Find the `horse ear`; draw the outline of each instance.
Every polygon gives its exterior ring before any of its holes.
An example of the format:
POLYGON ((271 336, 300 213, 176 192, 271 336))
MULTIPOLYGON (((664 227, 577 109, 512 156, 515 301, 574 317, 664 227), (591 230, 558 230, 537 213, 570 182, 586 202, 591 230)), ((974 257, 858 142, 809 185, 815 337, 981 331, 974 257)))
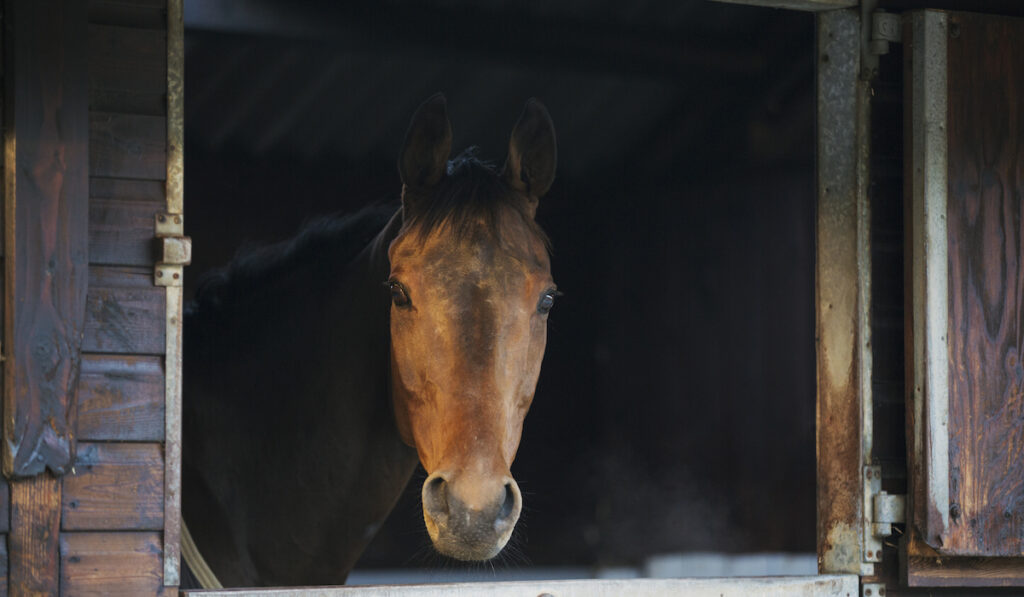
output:
POLYGON ((511 186, 528 194, 534 203, 548 191, 554 179, 557 158, 556 141, 553 123, 545 106, 538 99, 530 98, 512 132, 509 148, 509 153, 502 172, 503 179, 511 186))
POLYGON ((399 159, 399 172, 403 184, 412 189, 428 188, 438 183, 444 174, 452 143, 452 133, 446 110, 446 100, 443 94, 437 93, 428 99, 418 108, 411 121, 399 159))

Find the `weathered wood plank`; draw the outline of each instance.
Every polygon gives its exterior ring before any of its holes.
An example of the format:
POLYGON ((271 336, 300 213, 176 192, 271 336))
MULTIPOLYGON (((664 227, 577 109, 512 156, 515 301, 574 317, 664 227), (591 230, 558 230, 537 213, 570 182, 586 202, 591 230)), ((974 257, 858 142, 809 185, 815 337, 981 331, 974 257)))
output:
POLYGON ((108 25, 147 28, 164 30, 166 26, 166 0, 89 0, 89 23, 108 25))
POLYGON ((135 180, 112 178, 90 177, 90 198, 94 200, 116 200, 159 203, 161 207, 166 204, 165 195, 165 183, 161 181, 135 180))
POLYGON ((60 536, 61 572, 60 595, 70 597, 139 597, 163 595, 161 542, 159 533, 149 532, 89 533, 65 533, 60 536))
POLYGON ((857 0, 715 0, 719 2, 759 6, 763 6, 775 8, 819 12, 854 7, 858 5, 857 0))
POLYGON ((156 214, 162 210, 158 203, 110 200, 93 198, 89 207, 89 240, 90 262, 94 265, 128 265, 151 266, 156 262, 154 221, 156 214))
POLYGON ((9 580, 8 575, 8 550, 7 535, 0 535, 0 597, 7 597, 9 580))
POLYGON ((89 116, 89 154, 90 174, 94 176, 133 179, 162 180, 166 179, 166 118, 159 116, 91 112, 89 116))
POLYGON ((144 29, 93 24, 89 27, 90 109, 102 112, 155 115, 160 116, 166 114, 166 32, 159 29, 144 29))
MULTIPOLYGON (((949 282, 949 498, 950 526, 940 551, 946 554, 986 556, 1024 556, 1024 300, 1024 144, 1024 20, 952 12, 949 18, 948 61, 948 199, 947 203, 949 282)), ((1017 584, 1024 584, 1024 559, 1017 561, 1017 584)))
POLYGON ((936 552, 926 545, 912 529, 907 544, 908 555, 906 559, 907 585, 911 587, 1011 587, 1024 585, 1024 560, 1017 558, 946 557, 936 552))
POLYGON ((160 530, 163 526, 163 458, 160 443, 95 443, 81 442, 74 473, 65 477, 63 485, 63 508, 62 529, 66 531, 87 530, 160 530))
POLYGON ((11 490, 6 477, 0 474, 0 533, 7 533, 10 529, 10 504, 11 490))
POLYGON ((32 476, 47 468, 61 475, 74 459, 75 395, 88 275, 88 136, 86 11, 82 3, 70 0, 19 1, 8 4, 5 20, 18 24, 8 31, 7 47, 12 49, 11 66, 5 76, 7 110, 6 134, 17 142, 6 143, 5 168, 5 267, 6 271, 5 364, 3 468, 7 475, 32 476))
POLYGON ((14 595, 48 597, 57 593, 59 576, 59 552, 58 545, 61 505, 61 480, 53 476, 48 470, 37 476, 12 481, 11 528, 8 538, 9 561, 8 568, 10 586, 14 595))
POLYGON ((164 434, 164 372, 162 359, 158 357, 103 355, 87 355, 83 356, 79 396, 79 441, 162 441, 164 434))
POLYGON ((83 342, 83 351, 101 353, 156 355, 163 354, 165 347, 165 293, 163 289, 152 285, 152 270, 124 267, 92 267, 90 271, 90 288, 87 300, 85 334, 83 342))

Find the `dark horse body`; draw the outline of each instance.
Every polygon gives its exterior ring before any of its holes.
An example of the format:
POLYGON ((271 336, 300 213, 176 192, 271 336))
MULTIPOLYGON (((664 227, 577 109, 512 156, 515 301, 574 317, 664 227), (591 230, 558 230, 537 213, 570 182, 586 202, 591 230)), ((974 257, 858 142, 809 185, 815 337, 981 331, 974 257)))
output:
POLYGON ((509 161, 499 173, 468 157, 447 165, 451 137, 442 97, 435 96, 415 116, 400 163, 404 205, 396 212, 375 208, 346 219, 322 220, 289 242, 252 253, 203 282, 185 319, 183 513, 199 550, 224 585, 338 584, 343 581, 399 497, 419 460, 430 475, 423 489, 425 523, 437 550, 462 560, 487 559, 501 550, 518 517, 522 497, 509 472, 544 350, 543 327, 553 294, 544 238, 532 220, 537 199, 548 189, 554 169, 554 136, 544 107, 531 101, 513 134, 509 161))

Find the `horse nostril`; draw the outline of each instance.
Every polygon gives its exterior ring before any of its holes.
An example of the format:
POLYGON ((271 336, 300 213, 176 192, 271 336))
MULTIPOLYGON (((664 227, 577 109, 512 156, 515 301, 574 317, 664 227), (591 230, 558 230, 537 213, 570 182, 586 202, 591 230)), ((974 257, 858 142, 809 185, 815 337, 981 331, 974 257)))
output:
POLYGON ((446 480, 440 476, 436 476, 427 480, 423 489, 423 498, 424 504, 429 511, 435 514, 448 514, 447 485, 446 480))
POLYGON ((504 497, 499 516, 499 520, 506 520, 512 517, 516 508, 516 492, 511 483, 506 483, 504 487, 505 490, 504 497))

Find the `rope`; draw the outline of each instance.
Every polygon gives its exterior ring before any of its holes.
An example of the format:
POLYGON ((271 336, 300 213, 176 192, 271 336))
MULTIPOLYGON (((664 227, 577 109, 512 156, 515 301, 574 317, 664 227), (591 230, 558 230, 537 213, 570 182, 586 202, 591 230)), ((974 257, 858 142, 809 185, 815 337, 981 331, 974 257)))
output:
POLYGON ((221 589, 223 586, 212 571, 196 546, 192 537, 183 518, 181 524, 181 549, 183 558, 203 589, 221 589))

